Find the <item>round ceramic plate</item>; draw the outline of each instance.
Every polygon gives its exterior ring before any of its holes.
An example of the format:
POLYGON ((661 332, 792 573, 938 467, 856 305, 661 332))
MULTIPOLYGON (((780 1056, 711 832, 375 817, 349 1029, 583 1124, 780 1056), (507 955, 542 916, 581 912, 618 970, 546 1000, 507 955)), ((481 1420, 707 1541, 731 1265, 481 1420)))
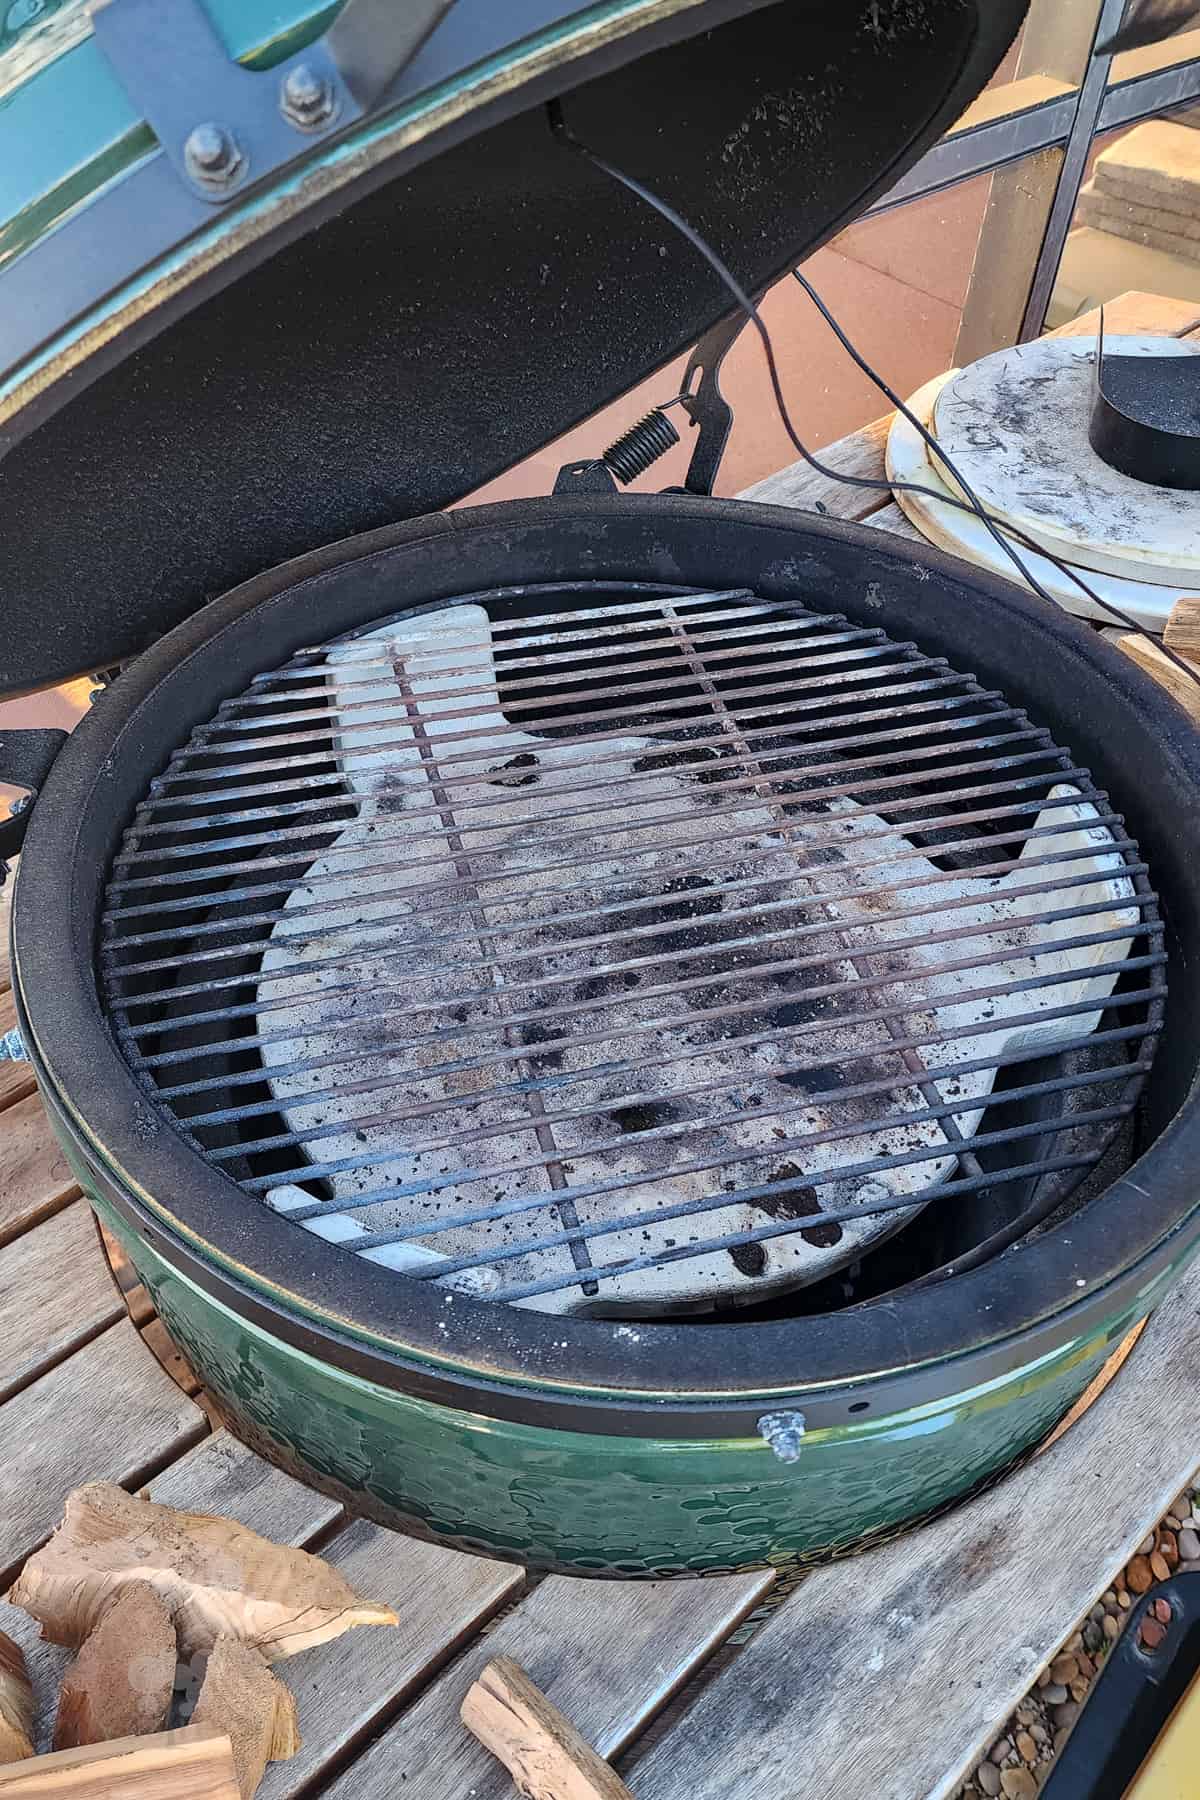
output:
MULTIPOLYGON (((1200 585, 1200 501, 1195 493, 1140 482, 1105 464, 1087 439, 1095 374, 1096 337, 1046 339, 997 352, 954 374, 939 392, 934 409, 936 435, 965 479, 993 513, 1074 564, 1141 582, 1200 585)), ((1124 356, 1197 354, 1196 347, 1180 340, 1158 336, 1107 337, 1105 353, 1124 356)))
MULTIPOLYGON (((938 499, 902 492, 895 496, 908 518, 928 541, 968 561, 1019 581, 1017 569, 976 516, 957 508, 955 498, 917 430, 898 414, 892 424, 887 447, 887 475, 893 483, 915 482, 934 491, 938 499)), ((1172 587, 1142 582, 1084 569, 1080 574, 1099 599, 1149 630, 1161 632, 1176 601, 1196 591, 1194 587, 1172 587)), ((1096 605, 1051 560, 1037 553, 1016 545, 1018 554, 1042 587, 1071 613, 1113 625, 1123 622, 1111 611, 1096 605)), ((910 410, 927 426, 932 425, 938 393, 952 377, 953 371, 923 386, 909 401, 910 410)))

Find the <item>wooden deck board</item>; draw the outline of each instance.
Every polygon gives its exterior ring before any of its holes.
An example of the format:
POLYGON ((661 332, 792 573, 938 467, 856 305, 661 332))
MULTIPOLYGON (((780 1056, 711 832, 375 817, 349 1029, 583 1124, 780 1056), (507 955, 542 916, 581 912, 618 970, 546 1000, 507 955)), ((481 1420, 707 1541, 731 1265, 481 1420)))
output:
POLYGON ((514 1657, 601 1754, 609 1758, 629 1744, 695 1669, 716 1649, 772 1584, 769 1572, 696 1581, 615 1583, 551 1577, 454 1666, 326 1792, 329 1800, 394 1800, 397 1795, 419 1796, 419 1800, 509 1800, 513 1790, 506 1772, 463 1727, 458 1717, 462 1698, 490 1657, 503 1653, 514 1657))
POLYGON ((392 1605, 401 1617, 398 1627, 354 1630, 333 1648, 324 1645, 276 1667, 297 1700, 304 1747, 293 1760, 270 1768, 259 1790, 260 1800, 285 1800, 324 1775, 332 1761, 340 1761, 440 1667, 458 1645, 476 1633, 524 1584, 520 1568, 421 1543, 359 1520, 340 1533, 322 1551, 360 1593, 392 1605), (332 1657, 336 1657, 336 1679, 332 1679, 332 1657))
POLYGON ((115 1325, 0 1407, 0 1583, 6 1583, 17 1567, 58 1522, 67 1492, 87 1480, 138 1481, 182 1452, 208 1431, 204 1414, 164 1373, 127 1319, 115 1325))
POLYGON ((944 1517, 857 1560, 815 1571, 636 1769, 638 1800, 725 1800, 735 1771, 737 1800, 781 1800, 824 1792, 844 1800, 918 1796, 931 1800, 951 1794, 1071 1628, 1109 1584, 1200 1463, 1200 1425, 1193 1372, 1200 1364, 1200 1263, 1195 1263, 1156 1312, 1120 1377, 1058 1444, 984 1494, 944 1517))
POLYGON ((79 1200, 0 1249, 0 1402, 6 1399, 125 1315, 120 1291, 96 1250, 95 1227, 90 1209, 79 1200))
POLYGON ((0 1116, 0 1247, 37 1224, 78 1196, 79 1190, 52 1133, 39 1096, 35 1093, 6 1108, 0 1116))

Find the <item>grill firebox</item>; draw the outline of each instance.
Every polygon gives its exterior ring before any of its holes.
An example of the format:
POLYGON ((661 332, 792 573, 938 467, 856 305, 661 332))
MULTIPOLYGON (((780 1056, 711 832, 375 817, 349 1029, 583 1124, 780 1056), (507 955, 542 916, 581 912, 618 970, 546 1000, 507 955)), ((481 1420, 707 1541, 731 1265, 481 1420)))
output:
POLYGON ((178 750, 137 810, 112 869, 102 923, 101 984, 123 1049, 146 1091, 205 1156, 260 1202, 374 1262, 451 1290, 540 1310, 634 1315, 786 1303, 821 1312, 987 1258, 1058 1209, 1126 1131, 1153 1053, 1164 991, 1158 909, 1135 843, 1085 769, 1001 694, 877 629, 734 589, 700 592, 648 584, 587 582, 480 593, 301 652, 229 701, 178 750))

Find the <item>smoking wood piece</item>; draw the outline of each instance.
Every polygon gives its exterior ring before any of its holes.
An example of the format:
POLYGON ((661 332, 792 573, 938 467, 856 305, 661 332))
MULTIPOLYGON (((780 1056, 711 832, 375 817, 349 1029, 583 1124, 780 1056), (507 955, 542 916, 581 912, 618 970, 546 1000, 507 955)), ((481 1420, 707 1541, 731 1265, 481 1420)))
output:
POLYGON ((512 1658, 500 1656, 487 1664, 462 1701, 461 1718, 470 1731, 508 1769, 519 1792, 530 1800, 633 1800, 630 1790, 512 1658))
POLYGON ((1200 596, 1188 596, 1177 601, 1168 617, 1163 634, 1165 644, 1177 653, 1190 658, 1200 658, 1200 596))
POLYGON ((62 1681, 54 1737, 55 1751, 156 1732, 164 1725, 171 1701, 177 1660, 176 1633, 170 1614, 156 1590, 146 1582, 134 1582, 119 1590, 111 1599, 62 1681))
POLYGON ((271 1673, 258 1650, 232 1637, 220 1637, 213 1648, 193 1714, 193 1722, 229 1732, 241 1800, 252 1800, 270 1761, 285 1760, 295 1755, 301 1745, 293 1697, 281 1681, 271 1673))
POLYGON ((7 1634, 0 1632, 0 1765, 34 1756, 34 1703, 32 1688, 22 1650, 7 1634))
POLYGON ((234 1636, 253 1645, 272 1661, 324 1642, 359 1624, 397 1624, 394 1610, 359 1597, 340 1574, 321 1559, 299 1549, 275 1545, 233 1520, 180 1511, 130 1495, 114 1484, 95 1481, 68 1494, 63 1522, 47 1544, 27 1561, 8 1598, 38 1619, 48 1640, 75 1648, 88 1636, 111 1594, 135 1581, 151 1583, 174 1617, 181 1659, 209 1651, 220 1635, 234 1636))
POLYGON ((239 1800, 230 1740, 226 1733, 191 1724, 181 1729, 67 1750, 0 1767, 0 1797, 4 1800, 239 1800))
POLYGON ((1188 713, 1193 720, 1200 724, 1200 667, 1197 668, 1195 679, 1172 663, 1158 646, 1139 634, 1131 632, 1118 641, 1118 648, 1147 673, 1160 683, 1188 713))

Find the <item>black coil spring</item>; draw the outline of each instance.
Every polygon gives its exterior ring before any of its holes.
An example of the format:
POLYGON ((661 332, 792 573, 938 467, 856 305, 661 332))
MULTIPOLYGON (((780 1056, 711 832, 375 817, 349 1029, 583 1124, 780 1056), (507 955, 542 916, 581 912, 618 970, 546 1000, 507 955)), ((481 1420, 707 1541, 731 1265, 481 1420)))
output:
POLYGON ((679 434, 671 421, 661 409, 652 410, 604 450, 602 460, 619 482, 626 485, 648 469, 680 441, 679 434))

